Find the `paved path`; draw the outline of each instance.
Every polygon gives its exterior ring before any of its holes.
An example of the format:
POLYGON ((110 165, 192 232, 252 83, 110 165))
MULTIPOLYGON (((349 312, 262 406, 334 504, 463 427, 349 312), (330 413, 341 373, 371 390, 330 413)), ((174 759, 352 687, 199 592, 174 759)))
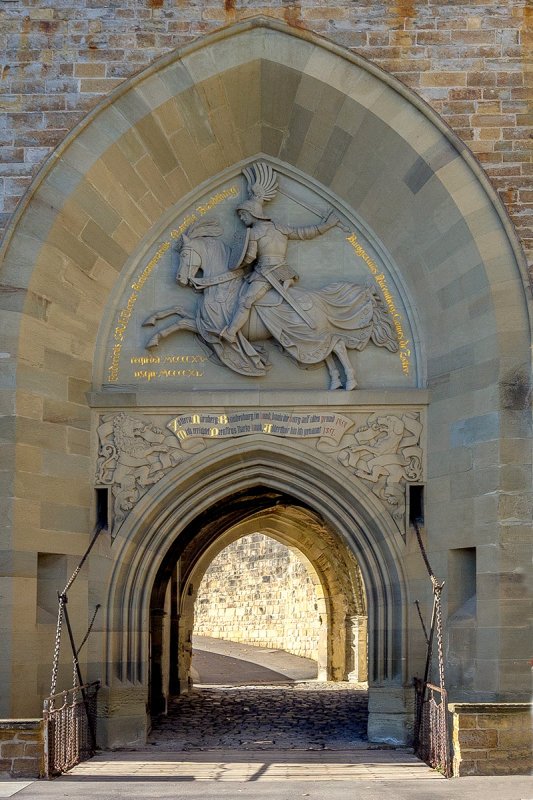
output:
POLYGON ((285 686, 259 686, 199 688, 170 702, 168 715, 155 721, 148 743, 162 750, 184 751, 202 749, 339 749, 345 749, 362 743, 366 738, 367 706, 367 692, 350 684, 338 684, 310 682, 289 684, 285 686))
POLYGON ((323 683, 308 679, 316 676, 316 662, 280 651, 204 637, 193 637, 194 691, 170 701, 167 715, 155 720, 149 744, 163 751, 217 750, 231 748, 242 750, 261 750, 298 749, 302 750, 343 749, 360 745, 366 738, 367 704, 366 686, 350 683, 323 683))
POLYGON ((447 781, 409 754, 392 751, 351 751, 329 752, 245 752, 228 751, 188 753, 183 758, 175 753, 152 752, 136 753, 105 753, 77 767, 67 775, 52 781, 34 782, 22 788, 20 782, 0 783, 6 790, 0 797, 14 797, 19 800, 238 800, 346 800, 472 800, 533 800, 533 780, 528 777, 461 778, 447 781), (8 793, 11 783, 16 794, 8 793))
POLYGON ((447 781, 413 756, 407 749, 380 749, 366 743, 366 690, 362 685, 321 683, 308 679, 317 665, 285 653, 215 640, 195 641, 195 664, 201 686, 172 702, 169 716, 156 722, 147 747, 134 752, 105 752, 73 769, 69 774, 50 782, 0 781, 0 798, 14 797, 23 800, 223 800, 299 800, 303 798, 315 800, 419 800, 533 800, 533 779, 526 777, 465 778, 447 781))
POLYGON ((270 649, 203 636, 193 636, 193 679, 195 684, 210 685, 241 685, 267 683, 271 684, 313 679, 317 678, 317 665, 315 661, 290 654, 281 650, 270 649))

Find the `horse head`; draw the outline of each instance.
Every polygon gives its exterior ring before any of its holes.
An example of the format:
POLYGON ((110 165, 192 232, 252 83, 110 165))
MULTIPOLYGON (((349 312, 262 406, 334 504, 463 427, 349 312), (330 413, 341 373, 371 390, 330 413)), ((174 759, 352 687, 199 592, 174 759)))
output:
POLYGON ((227 268, 228 255, 229 251, 222 239, 223 229, 217 218, 200 218, 189 227, 182 237, 179 249, 179 264, 176 279, 179 284, 184 286, 191 283, 201 267, 205 275, 218 275, 227 268))
POLYGON ((194 246, 194 241, 184 234, 179 255, 179 264, 176 279, 179 284, 183 286, 188 285, 189 281, 195 277, 202 264, 202 258, 194 246))

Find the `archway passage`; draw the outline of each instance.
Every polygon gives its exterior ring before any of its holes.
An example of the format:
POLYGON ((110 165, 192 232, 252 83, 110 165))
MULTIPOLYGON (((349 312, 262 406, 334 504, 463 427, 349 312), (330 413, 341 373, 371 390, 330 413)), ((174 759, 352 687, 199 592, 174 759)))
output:
MULTIPOLYGON (((290 747, 345 747, 365 739, 367 722, 366 661, 366 596, 359 567, 353 554, 319 515, 287 494, 260 487, 235 494, 213 507, 197 521, 179 557, 172 546, 160 569, 152 590, 151 627, 150 708, 153 727, 151 742, 162 748, 182 750, 194 747, 290 747), (275 540, 298 552, 315 581, 314 591, 319 624, 316 645, 319 681, 293 681, 286 662, 297 657, 285 655, 286 679, 284 687, 259 675, 249 662, 261 662, 260 649, 250 656, 234 647, 232 661, 241 678, 250 674, 249 681, 239 679, 224 688, 211 686, 194 687, 194 664, 191 670, 194 621, 194 605, 203 576, 214 559, 227 548, 254 537, 260 540, 275 540)), ((247 616, 251 620, 256 597, 251 597, 247 616)))
MULTIPOLYGON (((263 533, 254 533, 240 538, 228 546, 211 562, 198 588, 195 605, 193 636, 193 685, 212 684, 224 685, 253 683, 257 680, 263 683, 317 678, 319 651, 326 650, 327 622, 320 579, 310 563, 297 549, 289 547, 263 533), (243 662, 249 666, 245 672, 239 668, 243 662)), ((325 662, 326 653, 319 652, 325 662)))

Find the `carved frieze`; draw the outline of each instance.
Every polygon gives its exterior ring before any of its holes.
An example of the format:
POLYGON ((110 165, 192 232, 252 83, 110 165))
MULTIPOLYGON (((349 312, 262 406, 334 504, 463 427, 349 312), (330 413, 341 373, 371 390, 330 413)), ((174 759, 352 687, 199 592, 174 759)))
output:
POLYGON ((358 478, 366 482, 376 496, 386 504, 395 521, 401 530, 405 512, 405 485, 410 482, 421 482, 422 476, 423 455, 420 439, 423 427, 417 414, 406 413, 402 417, 391 414, 371 414, 365 423, 354 432, 345 436, 342 443, 343 447, 338 456, 339 461, 358 478))
POLYGON ((113 505, 112 534, 113 538, 128 514, 145 492, 171 470, 196 453, 215 445, 217 440, 237 438, 259 433, 273 437, 301 439, 326 456, 332 457, 355 478, 363 482, 385 506, 400 530, 404 529, 406 484, 423 481, 423 452, 421 439, 423 428, 419 412, 357 414, 343 415, 330 411, 298 412, 280 409, 249 409, 215 412, 182 413, 161 422, 165 428, 140 416, 121 412, 103 415, 98 426, 98 449, 96 485, 111 487, 113 505))
POLYGON ((161 479, 167 471, 183 460, 183 454, 176 438, 153 423, 136 416, 121 412, 102 416, 97 431, 99 444, 96 477, 96 483, 100 486, 105 485, 111 487, 113 501, 111 534, 114 537, 123 521, 147 489, 161 479))

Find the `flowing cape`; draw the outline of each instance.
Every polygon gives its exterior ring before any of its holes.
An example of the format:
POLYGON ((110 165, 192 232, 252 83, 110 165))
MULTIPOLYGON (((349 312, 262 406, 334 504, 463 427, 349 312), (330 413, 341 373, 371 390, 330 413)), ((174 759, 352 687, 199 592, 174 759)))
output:
POLYGON ((331 284, 319 290, 289 289, 290 296, 314 323, 311 328, 294 309, 274 291, 269 292, 264 298, 254 305, 257 314, 271 334, 295 360, 303 364, 315 364, 327 358, 339 342, 343 342, 348 349, 363 350, 371 339, 376 300, 372 289, 345 282, 331 284))

